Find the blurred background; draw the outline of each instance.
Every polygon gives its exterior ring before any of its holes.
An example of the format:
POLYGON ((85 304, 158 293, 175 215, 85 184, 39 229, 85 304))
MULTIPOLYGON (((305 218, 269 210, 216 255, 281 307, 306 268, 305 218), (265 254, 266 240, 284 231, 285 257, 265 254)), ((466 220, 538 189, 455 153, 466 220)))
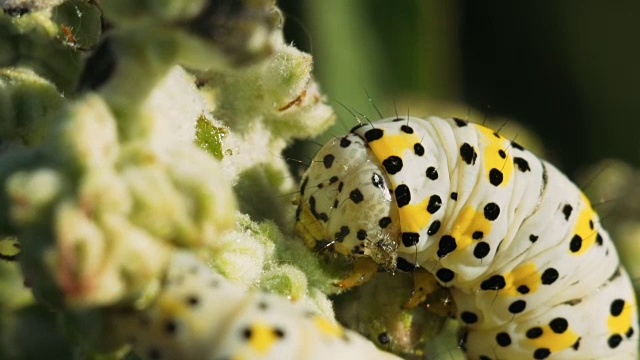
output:
MULTIPOLYGON (((286 38, 314 56, 317 76, 325 94, 375 119, 379 117, 368 101, 366 91, 386 117, 396 112, 421 116, 432 114, 447 116, 467 113, 470 120, 481 123, 484 117, 501 116, 516 120, 541 138, 545 156, 570 175, 587 165, 606 158, 621 158, 637 168, 640 163, 640 68, 640 1, 622 0, 605 4, 600 1, 542 1, 520 2, 464 0, 278 0, 279 5, 286 15, 286 38)), ((352 117, 334 101, 340 117, 351 123, 352 117)), ((332 133, 345 133, 343 124, 332 133)))

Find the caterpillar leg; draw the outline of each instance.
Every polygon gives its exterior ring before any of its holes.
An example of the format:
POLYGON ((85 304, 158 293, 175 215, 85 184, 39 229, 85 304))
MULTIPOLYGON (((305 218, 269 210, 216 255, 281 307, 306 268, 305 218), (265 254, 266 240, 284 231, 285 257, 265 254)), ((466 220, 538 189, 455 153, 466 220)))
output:
POLYGON ((378 264, 374 260, 369 257, 359 257, 355 262, 352 272, 349 276, 338 283, 336 285, 341 288, 346 289, 359 286, 369 281, 374 277, 377 272, 378 268, 378 264))
POLYGON ((622 268, 604 285, 590 295, 542 308, 529 314, 514 317, 513 321, 495 328, 485 329, 470 329, 465 336, 465 346, 469 359, 584 359, 611 359, 632 360, 638 358, 638 329, 636 300, 626 272, 622 268))
POLYGON ((447 289, 439 285, 434 275, 428 272, 423 268, 416 268, 412 275, 414 283, 414 289, 409 300, 402 306, 406 309, 411 309, 417 306, 422 305, 426 306, 429 311, 438 315, 445 317, 452 316, 455 312, 455 306, 447 289))
POLYGON ((403 308, 408 309, 414 308, 420 304, 426 301, 428 296, 437 290, 439 286, 434 276, 422 268, 416 268, 412 273, 414 284, 414 288, 410 298, 405 304, 403 308))

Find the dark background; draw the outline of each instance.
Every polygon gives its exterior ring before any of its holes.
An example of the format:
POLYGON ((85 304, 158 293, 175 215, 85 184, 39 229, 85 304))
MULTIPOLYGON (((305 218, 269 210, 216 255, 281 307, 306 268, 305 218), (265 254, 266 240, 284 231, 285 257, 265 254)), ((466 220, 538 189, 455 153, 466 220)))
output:
MULTIPOLYGON (((601 1, 509 1, 445 0, 279 0, 279 5, 286 17, 285 32, 287 39, 314 56, 316 76, 327 96, 371 116, 376 113, 368 102, 365 89, 385 115, 392 115, 396 104, 408 99, 414 108, 424 99, 453 102, 479 111, 487 116, 500 115, 517 120, 542 138, 546 152, 559 167, 570 173, 601 159, 618 158, 629 162, 637 168, 640 164, 640 90, 640 0, 601 1)), ((349 117, 347 113, 334 104, 341 117, 349 117)))

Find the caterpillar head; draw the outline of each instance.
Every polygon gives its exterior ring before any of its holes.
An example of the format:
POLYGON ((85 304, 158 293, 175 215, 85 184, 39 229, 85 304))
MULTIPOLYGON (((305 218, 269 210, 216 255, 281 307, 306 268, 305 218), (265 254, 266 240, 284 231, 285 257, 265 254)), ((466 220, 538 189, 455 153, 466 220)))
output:
POLYGON ((296 231, 302 236, 309 247, 317 249, 329 248, 340 254, 348 256, 369 256, 389 270, 395 267, 396 253, 401 232, 397 206, 392 195, 386 173, 374 156, 369 147, 362 138, 354 134, 349 134, 343 137, 333 139, 323 146, 304 175, 301 183, 296 214, 296 231))

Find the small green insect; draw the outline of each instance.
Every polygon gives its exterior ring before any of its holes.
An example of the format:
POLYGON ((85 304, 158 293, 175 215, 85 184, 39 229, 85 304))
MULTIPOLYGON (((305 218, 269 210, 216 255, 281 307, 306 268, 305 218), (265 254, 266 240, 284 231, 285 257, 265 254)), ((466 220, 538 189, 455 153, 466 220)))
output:
POLYGON ((399 117, 357 126, 347 135, 335 138, 321 148, 301 182, 295 227, 311 248, 326 248, 357 259, 352 276, 339 284, 344 287, 355 286, 369 279, 380 268, 415 272, 416 289, 408 304, 415 307, 439 285, 448 288, 456 304, 456 316, 466 329, 461 344, 470 359, 637 359, 638 339, 637 307, 633 287, 612 243, 590 203, 580 190, 552 165, 538 158, 518 144, 485 127, 458 119, 399 117))

